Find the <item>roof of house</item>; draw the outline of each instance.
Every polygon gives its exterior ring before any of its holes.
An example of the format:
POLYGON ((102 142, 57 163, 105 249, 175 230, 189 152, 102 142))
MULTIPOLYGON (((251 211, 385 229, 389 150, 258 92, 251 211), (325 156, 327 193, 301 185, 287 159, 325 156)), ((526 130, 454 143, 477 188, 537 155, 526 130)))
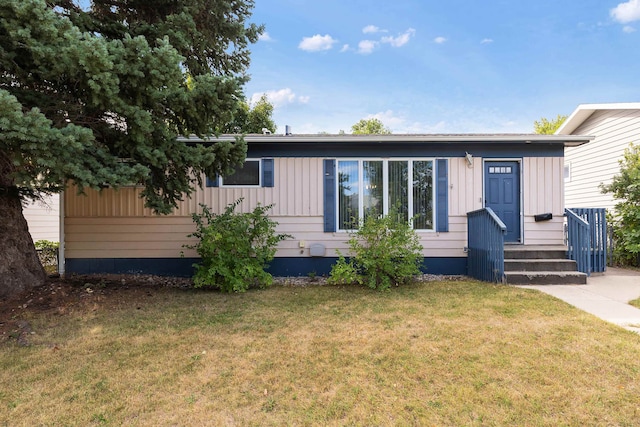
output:
MULTIPOLYGON (((250 134, 243 137, 249 143, 281 142, 298 143, 343 143, 348 142, 391 143, 395 142, 410 143, 442 143, 467 144, 472 143, 520 144, 543 143, 562 144, 566 147, 578 146, 590 141, 595 137, 578 135, 552 135, 530 134, 392 134, 380 135, 326 134, 304 135, 292 134, 288 135, 280 134, 270 134, 266 135, 250 134)), ((195 136, 179 138, 186 142, 212 141, 217 138, 203 140, 195 136)), ((221 135, 216 139, 223 140, 234 140, 238 135, 221 135)))
POLYGON ((610 103, 588 104, 583 104, 579 105, 556 132, 555 135, 569 135, 590 117, 596 110, 621 110, 640 109, 640 102, 633 102, 631 103, 610 103))

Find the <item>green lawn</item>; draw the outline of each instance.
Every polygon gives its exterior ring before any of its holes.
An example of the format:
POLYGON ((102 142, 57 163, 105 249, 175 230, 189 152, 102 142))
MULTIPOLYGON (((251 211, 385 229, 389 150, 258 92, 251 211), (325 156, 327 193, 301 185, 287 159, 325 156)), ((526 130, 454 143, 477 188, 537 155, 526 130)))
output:
POLYGON ((308 425, 501 425, 636 425, 640 424, 640 337, 535 291, 468 281, 418 283, 383 293, 358 287, 280 286, 235 295, 170 288, 153 289, 145 299, 122 297, 117 304, 104 300, 48 314, 25 314, 35 332, 28 347, 21 347, 13 340, 0 346, 0 425, 119 425, 142 426, 173 425, 257 426, 308 425))

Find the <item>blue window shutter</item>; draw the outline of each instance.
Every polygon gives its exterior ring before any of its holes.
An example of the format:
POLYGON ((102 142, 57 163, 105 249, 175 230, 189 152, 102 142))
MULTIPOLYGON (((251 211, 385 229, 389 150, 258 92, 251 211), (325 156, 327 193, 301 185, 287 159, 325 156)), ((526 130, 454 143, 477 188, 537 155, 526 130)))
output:
POLYGON ((445 159, 438 159, 436 169, 437 176, 436 187, 436 231, 441 232, 449 232, 448 221, 448 161, 445 159))
POLYGON ((336 161, 332 159, 325 159, 323 171, 324 173, 324 232, 336 232, 336 189, 335 185, 336 175, 336 161))
POLYGON ((274 187, 274 159, 262 159, 262 187, 274 187))
POLYGON ((219 180, 217 176, 213 179, 207 176, 206 179, 206 187, 219 187, 219 180))

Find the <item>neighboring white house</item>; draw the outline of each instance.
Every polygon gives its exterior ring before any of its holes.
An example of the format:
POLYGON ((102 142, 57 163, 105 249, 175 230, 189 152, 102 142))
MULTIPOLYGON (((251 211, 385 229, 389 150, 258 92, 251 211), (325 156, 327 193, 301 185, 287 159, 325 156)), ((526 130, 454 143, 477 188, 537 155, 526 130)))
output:
POLYGON ((59 194, 53 196, 45 197, 42 201, 36 202, 30 202, 25 205, 23 209, 24 216, 27 221, 30 232, 34 242, 40 240, 59 241, 60 219, 60 208, 59 204, 60 198, 59 194))
POLYGON ((640 102, 629 103, 580 104, 556 132, 557 135, 590 135, 595 137, 590 143, 575 147, 566 147, 564 160, 565 170, 565 206, 569 208, 577 207, 602 208, 612 209, 616 202, 611 194, 603 194, 600 189, 600 183, 609 184, 614 175, 618 174, 620 169, 619 161, 623 156, 624 151, 631 143, 640 144, 640 102))

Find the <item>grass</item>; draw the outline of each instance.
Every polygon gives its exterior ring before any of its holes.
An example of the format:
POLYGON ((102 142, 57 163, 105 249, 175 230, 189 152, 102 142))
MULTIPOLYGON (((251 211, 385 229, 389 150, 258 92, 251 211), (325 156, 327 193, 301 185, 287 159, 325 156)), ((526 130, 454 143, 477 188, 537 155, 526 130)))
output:
POLYGON ((640 298, 633 300, 629 302, 629 304, 638 308, 640 308, 640 298))
POLYGON ((241 425, 245 426, 338 425, 637 425, 640 419, 640 337, 535 291, 467 281, 416 284, 381 293, 355 287, 277 287, 235 295, 161 288, 144 302, 123 300, 114 307, 96 306, 89 310, 71 309, 64 314, 32 315, 28 320, 35 331, 30 348, 7 342, 0 350, 0 425, 120 425, 143 426, 172 425, 241 425))

